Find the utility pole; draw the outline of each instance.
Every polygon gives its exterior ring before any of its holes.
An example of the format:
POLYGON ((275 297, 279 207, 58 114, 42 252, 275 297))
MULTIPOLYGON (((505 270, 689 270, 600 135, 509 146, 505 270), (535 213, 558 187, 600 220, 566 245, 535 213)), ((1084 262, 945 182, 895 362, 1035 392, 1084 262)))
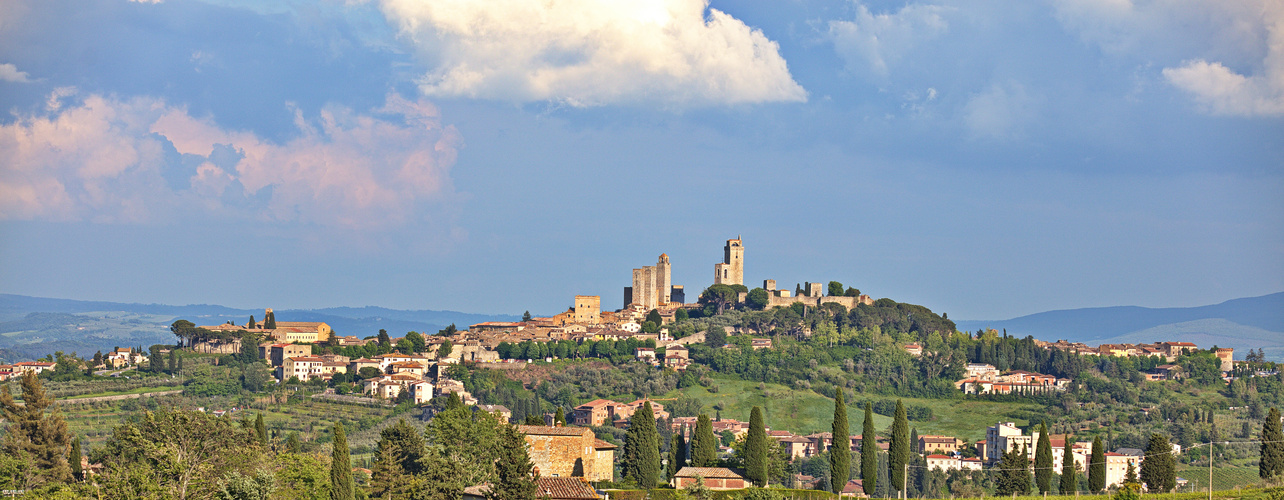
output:
POLYGON ((904 471, 902 479, 903 479, 902 492, 901 492, 903 500, 907 500, 907 489, 908 467, 908 462, 904 464, 904 471))

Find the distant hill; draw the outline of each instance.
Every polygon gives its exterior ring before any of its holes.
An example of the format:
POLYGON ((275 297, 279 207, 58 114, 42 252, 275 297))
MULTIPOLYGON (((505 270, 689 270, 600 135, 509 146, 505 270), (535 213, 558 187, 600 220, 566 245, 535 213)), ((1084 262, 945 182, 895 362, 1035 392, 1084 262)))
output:
MULTIPOLYGON (((0 360, 9 362, 40 357, 58 350, 91 354, 98 350, 106 351, 118 346, 148 346, 159 343, 172 343, 174 338, 167 328, 174 320, 182 318, 200 325, 222 324, 228 321, 243 323, 252 315, 261 320, 264 310, 236 309, 218 305, 189 305, 135 304, 43 298, 0 293, 0 360)), ((325 321, 340 335, 372 336, 383 328, 396 337, 410 331, 434 333, 452 323, 460 327, 484 321, 515 321, 519 316, 478 314, 436 310, 399 310, 376 307, 338 307, 312 310, 279 309, 274 311, 279 321, 325 321)))
POLYGON ((1030 334, 1039 339, 1052 341, 1062 339, 1095 345, 1103 343, 1134 343, 1164 340, 1193 342, 1201 347, 1234 347, 1237 360, 1241 359, 1248 349, 1263 348, 1269 359, 1284 360, 1284 292, 1257 297, 1235 299, 1213 305, 1183 308, 1148 308, 1131 306, 1049 311, 1006 320, 981 321, 971 320, 957 321, 958 329, 973 332, 985 328, 1006 329, 1009 335, 1024 337, 1030 334))

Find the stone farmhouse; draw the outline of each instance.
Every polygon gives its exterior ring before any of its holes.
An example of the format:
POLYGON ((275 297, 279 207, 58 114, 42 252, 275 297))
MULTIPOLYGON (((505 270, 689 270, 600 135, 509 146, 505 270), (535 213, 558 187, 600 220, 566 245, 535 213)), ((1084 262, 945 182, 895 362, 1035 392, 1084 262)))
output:
POLYGON ((743 472, 737 469, 708 467, 683 467, 672 477, 671 484, 675 489, 682 489, 694 484, 699 480, 703 480, 705 486, 712 490, 726 490, 743 489, 748 485, 743 472))
POLYGON ((614 471, 614 452, 616 446, 596 438, 591 429, 580 427, 559 427, 520 425, 516 429, 524 434, 529 447, 528 452, 532 462, 538 470, 541 477, 566 477, 579 476, 591 481, 612 480, 614 471))

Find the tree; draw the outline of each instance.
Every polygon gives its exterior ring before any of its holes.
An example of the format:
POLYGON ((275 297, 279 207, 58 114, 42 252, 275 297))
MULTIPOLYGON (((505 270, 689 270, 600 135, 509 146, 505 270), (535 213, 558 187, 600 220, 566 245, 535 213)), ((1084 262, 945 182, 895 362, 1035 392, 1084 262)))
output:
POLYGON ((150 347, 150 354, 148 360, 148 371, 155 373, 159 373, 163 371, 164 367, 164 360, 160 352, 160 345, 154 345, 150 347))
POLYGON ((760 287, 756 287, 748 292, 746 299, 746 305, 751 308, 757 310, 764 310, 769 303, 771 297, 766 290, 760 287))
POLYGON ((437 355, 438 359, 443 359, 449 357, 453 350, 453 343, 449 340, 445 340, 439 347, 437 351, 437 355))
POLYGON ((1127 461, 1127 467, 1124 482, 1125 485, 1135 484, 1139 482, 1137 471, 1132 460, 1127 461))
POLYGON ((253 476, 247 476, 233 470, 223 482, 215 498, 222 500, 270 500, 277 489, 276 479, 272 472, 262 469, 258 469, 253 476))
POLYGON ((1063 495, 1068 494, 1077 490, 1078 480, 1078 471, 1072 450, 1073 439, 1066 434, 1063 452, 1063 465, 1060 479, 1059 490, 1063 495))
POLYGON ((828 296, 843 296, 845 292, 843 284, 837 281, 830 281, 828 284, 828 296))
MULTIPOLYGON (((836 391, 834 412, 831 429, 832 435, 832 445, 830 451, 831 492, 840 493, 850 477, 851 458, 850 443, 850 431, 844 398, 844 390, 840 388, 836 391)), ((864 460, 862 451, 862 461, 864 460)))
POLYGON ((761 407, 755 406, 751 409, 750 424, 745 444, 745 458, 746 478, 759 487, 764 487, 767 483, 767 437, 761 407))
POLYGON ((528 310, 523 313, 522 318, 522 322, 528 322, 532 321, 532 316, 529 311, 530 310, 528 310))
POLYGON ((257 328, 257 324, 254 316, 252 315, 251 314, 247 323, 247 329, 255 329, 257 328))
POLYGON ((713 432, 711 421, 707 415, 702 413, 698 416, 696 425, 691 442, 691 465, 695 467, 712 467, 717 466, 717 457, 718 441, 713 432))
POLYGON ((689 319, 689 314, 685 308, 680 308, 676 310, 674 319, 675 323, 685 321, 689 319))
POLYGON ((263 324, 263 329, 268 330, 274 330, 277 328, 276 323, 274 312, 266 312, 263 324))
POLYGON ((390 337, 385 329, 380 329, 377 338, 377 343, 383 346, 390 346, 392 345, 390 337))
POLYGON ((406 333, 405 339, 411 342, 413 352, 416 353, 424 352, 426 348, 426 340, 423 335, 414 331, 406 333))
POLYGON ((47 482, 64 482, 70 477, 71 471, 65 458, 71 438, 67 429, 67 424, 52 397, 48 396, 36 374, 31 371, 23 371, 20 383, 22 391, 23 405, 15 401, 7 384, 0 391, 0 410, 8 424, 3 447, 7 455, 30 457, 37 471, 32 478, 36 484, 47 482), (52 406, 52 410, 47 416, 44 411, 52 406))
POLYGON ((255 423, 255 429, 258 440, 260 444, 267 445, 268 443, 268 437, 263 416, 260 412, 257 416, 255 423))
POLYGON ((657 483, 660 462, 658 437, 652 408, 648 400, 632 415, 626 435, 625 443, 620 461, 622 475, 625 479, 634 481, 643 489, 654 489, 657 483))
POLYGON ((1158 433, 1151 433, 1146 453, 1146 458, 1142 463, 1140 474, 1140 478, 1151 492, 1166 492, 1172 490, 1175 486, 1175 461, 1172 455, 1172 446, 1166 436, 1158 433))
POLYGON ((1015 447, 1003 454, 999 463, 999 470, 996 482, 996 495, 1003 496, 1014 495, 1025 495, 1030 493, 1029 463, 1027 450, 1024 446, 1019 449, 1015 447))
POLYGON ((653 309, 647 313, 644 321, 654 323, 657 327, 663 323, 663 319, 658 310, 657 309, 653 309))
POLYGON ((554 421, 555 425, 566 425, 565 415, 562 406, 557 406, 554 416, 554 421))
POLYGON ((878 447, 872 444, 876 443, 875 427, 874 429, 872 406, 867 400, 865 408, 861 452, 861 468, 863 491, 868 495, 872 497, 877 486, 878 468, 878 447))
POLYGON ((908 423, 905 409, 902 400, 897 399, 893 424, 891 441, 889 445, 889 471, 891 482, 890 486, 893 490, 902 488, 905 483, 905 466, 910 460, 910 445, 908 431, 908 423))
POLYGON ((301 452, 301 445, 298 434, 297 432, 291 432, 287 439, 286 445, 286 449, 287 453, 292 453, 296 454, 301 452))
POLYGON ((1053 455, 1047 429, 1046 422, 1041 424, 1039 431, 1040 435, 1037 444, 1034 465, 1035 469, 1034 474, 1036 483, 1040 493, 1046 493, 1051 491, 1051 481, 1054 474, 1053 467, 1053 455))
POLYGON ((259 346, 263 339, 263 336, 257 333, 247 332, 242 332, 240 343, 240 347, 237 357, 238 361, 244 364, 249 364, 257 362, 262 363, 262 359, 259 354, 259 346))
POLYGON ((709 287, 703 292, 698 300, 700 304, 707 306, 712 306, 716 308, 716 314, 722 314, 728 306, 736 304, 738 300, 738 293, 735 289, 728 285, 722 284, 714 284, 709 287))
POLYGON ((333 431, 333 443, 330 476, 331 489, 330 494, 331 500, 354 500, 355 494, 351 465, 351 459, 344 427, 341 422, 336 422, 333 431))
POLYGON ((685 444, 683 440, 681 432, 675 434, 671 437, 668 458, 667 477, 672 478, 685 464, 685 444))
POLYGON ((1281 427, 1281 414, 1278 408, 1272 407, 1269 411, 1263 424, 1261 436, 1261 457, 1259 463, 1259 474, 1261 478, 1266 479, 1277 476, 1284 475, 1284 431, 1281 427))
POLYGON ((70 466, 70 470, 73 480, 79 481, 83 479, 82 455, 80 438, 72 438, 71 451, 68 457, 68 462, 70 466))
POLYGON ((143 414, 118 426, 104 445, 102 461, 107 466, 106 477, 128 478, 140 475, 146 477, 147 487, 166 492, 162 496, 179 499, 212 497, 220 488, 220 481, 233 471, 249 470, 257 464, 263 451, 252 428, 229 419, 198 411, 167 408, 160 408, 143 414))
POLYGON ((1101 492, 1105 487, 1106 465, 1105 461, 1103 444, 1100 436, 1096 436, 1093 441, 1091 455, 1088 470, 1088 484, 1090 492, 1095 493, 1101 492))
MULTIPOLYGON (((485 497, 492 500, 523 500, 536 498, 537 485, 532 474, 534 466, 529 458, 525 437, 512 425, 503 425, 499 430, 500 445, 498 459, 495 465, 495 481, 485 497)), ((658 456, 655 464, 658 468, 658 456)))
POLYGON ((167 372, 171 374, 176 373, 177 369, 177 348, 170 350, 168 357, 168 361, 167 372))
POLYGON ((404 354, 412 354, 414 351, 414 346, 413 342, 406 338, 403 338, 397 342, 396 347, 397 352, 404 354))

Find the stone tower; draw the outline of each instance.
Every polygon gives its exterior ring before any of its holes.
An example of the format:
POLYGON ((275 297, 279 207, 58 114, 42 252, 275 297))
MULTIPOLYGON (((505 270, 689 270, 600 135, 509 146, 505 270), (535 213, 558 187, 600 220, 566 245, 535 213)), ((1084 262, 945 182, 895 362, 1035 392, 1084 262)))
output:
POLYGON ((662 253, 658 259, 656 267, 656 277, 655 281, 657 300, 658 304, 668 304, 671 300, 671 274, 669 258, 666 254, 662 253))
POLYGON ((724 250, 724 258, 723 262, 715 265, 715 277, 714 284, 721 284, 732 285, 734 284, 743 285, 743 257, 744 247, 741 239, 739 236, 735 239, 727 240, 724 250))

